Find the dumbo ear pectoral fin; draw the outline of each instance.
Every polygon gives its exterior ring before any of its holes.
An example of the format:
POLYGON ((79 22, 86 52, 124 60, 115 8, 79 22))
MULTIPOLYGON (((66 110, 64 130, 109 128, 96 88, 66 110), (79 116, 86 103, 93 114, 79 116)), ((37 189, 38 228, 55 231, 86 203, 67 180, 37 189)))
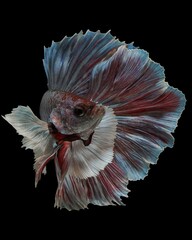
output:
POLYGON ((22 106, 18 106, 18 107, 13 109, 11 113, 4 116, 3 118, 15 128, 18 134, 23 136, 24 137, 22 141, 23 145, 26 149, 31 149, 34 151, 35 157, 35 161, 34 168, 37 173, 38 177, 39 180, 40 178, 40 172, 41 174, 45 170, 45 166, 50 159, 54 151, 53 146, 54 141, 49 132, 47 123, 37 118, 29 107, 22 106))
MULTIPOLYGON (((2 117, 15 128, 18 134, 28 138, 30 139, 36 136, 37 133, 42 133, 43 135, 43 132, 47 131, 47 123, 43 121, 36 117, 30 108, 31 107, 19 106, 16 108, 14 108, 10 114, 6 114, 6 115, 2 117)), ((39 134, 38 137, 40 136, 39 134)))

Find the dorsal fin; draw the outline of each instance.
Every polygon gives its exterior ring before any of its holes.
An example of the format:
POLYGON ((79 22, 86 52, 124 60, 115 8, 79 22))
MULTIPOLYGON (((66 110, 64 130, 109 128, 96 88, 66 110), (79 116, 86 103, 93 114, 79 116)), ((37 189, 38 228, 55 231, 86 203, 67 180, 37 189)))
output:
POLYGON ((99 31, 95 32, 92 32, 88 30, 84 35, 82 31, 79 34, 75 34, 71 37, 64 37, 62 41, 58 42, 52 42, 52 45, 48 48, 44 48, 44 59, 43 61, 45 70, 48 80, 48 86, 49 90, 60 90, 74 93, 80 95, 84 95, 87 90, 87 85, 90 80, 90 76, 91 72, 95 65, 104 59, 115 50, 120 46, 126 44, 123 42, 121 42, 115 38, 108 32, 104 34, 99 31))

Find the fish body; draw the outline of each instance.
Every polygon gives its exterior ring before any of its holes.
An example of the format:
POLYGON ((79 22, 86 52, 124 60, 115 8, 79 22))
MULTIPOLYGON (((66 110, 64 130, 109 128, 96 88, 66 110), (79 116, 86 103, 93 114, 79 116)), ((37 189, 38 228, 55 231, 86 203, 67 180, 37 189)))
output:
POLYGON ((165 79, 164 68, 150 59, 149 54, 144 50, 136 48, 132 45, 121 42, 109 33, 105 33, 87 31, 85 35, 81 32, 70 37, 66 37, 60 42, 53 42, 50 48, 45 48, 43 62, 48 81, 48 90, 43 96, 40 105, 40 119, 34 115, 29 107, 19 106, 4 117, 23 137, 23 146, 34 151, 35 159, 34 168, 36 173, 35 184, 39 183, 42 173, 46 174, 46 166, 49 161, 54 160, 58 186, 55 198, 55 207, 66 208, 70 210, 78 210, 87 207, 89 203, 102 206, 119 204, 124 205, 120 197, 126 197, 129 191, 127 187, 129 181, 144 179, 147 175, 151 164, 156 164, 160 153, 167 147, 173 147, 174 139, 171 133, 174 132, 186 102, 184 94, 179 90, 169 86, 165 79))

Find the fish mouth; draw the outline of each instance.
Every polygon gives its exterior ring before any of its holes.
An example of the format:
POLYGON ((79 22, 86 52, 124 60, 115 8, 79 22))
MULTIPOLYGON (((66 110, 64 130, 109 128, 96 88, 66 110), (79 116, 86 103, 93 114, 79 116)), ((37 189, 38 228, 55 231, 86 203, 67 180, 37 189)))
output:
POLYGON ((48 124, 52 124, 52 125, 54 128, 56 130, 62 134, 71 134, 71 128, 70 130, 69 126, 64 125, 63 120, 62 122, 61 117, 59 117, 52 115, 49 120, 48 124))

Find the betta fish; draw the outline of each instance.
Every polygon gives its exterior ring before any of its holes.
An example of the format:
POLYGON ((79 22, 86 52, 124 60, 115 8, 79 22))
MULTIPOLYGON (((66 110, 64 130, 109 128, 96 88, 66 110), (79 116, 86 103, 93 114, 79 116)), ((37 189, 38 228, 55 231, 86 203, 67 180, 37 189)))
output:
POLYGON ((51 46, 44 49, 44 56, 43 63, 47 78, 48 89, 43 96, 40 105, 40 118, 36 117, 29 106, 19 106, 13 109, 11 113, 4 116, 5 120, 11 124, 23 138, 22 143, 25 148, 34 150, 35 160, 34 164, 35 176, 35 187, 43 174, 46 174, 46 165, 53 159, 58 183, 55 198, 55 207, 76 210, 87 208, 89 204, 102 206, 113 205, 125 205, 122 201, 122 197, 127 197, 129 191, 127 187, 128 182, 143 179, 147 176, 151 164, 156 164, 160 154, 166 147, 173 147, 174 139, 172 135, 186 103, 184 94, 177 89, 169 86, 165 80, 164 67, 150 59, 148 52, 121 41, 112 36, 109 32, 105 33, 88 31, 84 34, 81 32, 70 37, 65 37, 59 42, 52 42, 51 46))

